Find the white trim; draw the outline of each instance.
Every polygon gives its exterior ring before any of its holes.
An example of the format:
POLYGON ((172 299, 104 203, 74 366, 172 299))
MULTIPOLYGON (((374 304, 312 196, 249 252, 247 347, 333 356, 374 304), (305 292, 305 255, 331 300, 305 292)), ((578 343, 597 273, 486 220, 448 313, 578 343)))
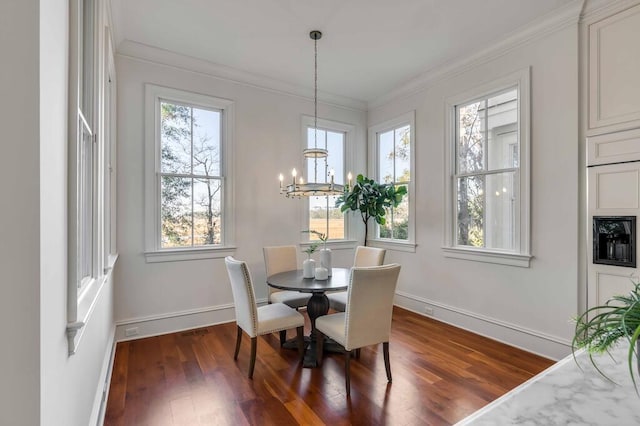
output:
POLYGON ((405 292, 397 291, 394 304, 417 314, 431 318, 497 341, 546 357, 557 360, 562 358, 571 352, 571 340, 535 330, 510 322, 491 317, 432 300, 416 296, 405 292), (435 309, 432 315, 425 315, 424 310, 425 304, 435 309))
POLYGON ((102 386, 97 387, 90 421, 87 423, 90 425, 94 424, 97 426, 103 425, 106 413, 106 404, 109 393, 114 362, 116 345, 115 338, 115 325, 113 325, 110 332, 108 343, 106 346, 111 348, 111 351, 106 352, 103 361, 100 377, 105 379, 101 382, 102 386))
POLYGON ((417 244, 410 242, 406 242, 401 240, 383 239, 370 239, 366 242, 368 246, 386 249, 386 250, 390 250, 415 253, 416 251, 417 244))
MULTIPOLYGON (((235 312, 233 303, 223 304, 193 309, 121 320, 116 322, 116 342, 132 340, 194 329, 209 326, 231 322, 235 320, 235 312), (125 336, 125 328, 130 325, 136 325, 138 329, 137 334, 130 336, 125 336)), ((257 300, 258 305, 263 305, 267 303, 267 298, 257 300)))
POLYGON ((234 255, 236 248, 237 247, 232 246, 228 247, 202 248, 169 249, 146 252, 144 253, 146 262, 149 263, 155 263, 192 260, 211 259, 222 258, 234 255))
MULTIPOLYGON (((385 239, 373 237, 369 239, 374 245, 392 250, 409 251, 415 252, 415 207, 416 203, 415 190, 416 183, 415 150, 416 147, 415 138, 416 129, 415 124, 415 109, 401 115, 378 124, 374 124, 368 128, 368 155, 369 175, 374 177, 378 182, 380 180, 378 162, 378 134, 393 130, 406 125, 410 125, 410 179, 408 187, 409 207, 408 240, 385 239)), ((370 223, 369 235, 376 235, 377 227, 377 223, 370 223)))
POLYGON ((514 253, 488 250, 484 250, 472 248, 452 247, 441 247, 444 257, 481 262, 499 264, 510 266, 514 266, 527 268, 530 267, 530 262, 533 256, 514 253))
POLYGON ((530 225, 530 135, 531 118, 530 113, 530 78, 531 68, 527 67, 473 89, 449 98, 445 102, 445 175, 444 208, 443 251, 445 256, 515 266, 528 267, 531 256, 530 225), (518 213, 516 219, 516 248, 517 252, 513 253, 496 250, 458 246, 455 243, 455 229, 456 223, 455 216, 454 177, 456 168, 455 159, 455 128, 456 124, 455 111, 456 106, 477 98, 482 98, 515 86, 518 88, 518 110, 519 144, 520 155, 518 177, 519 198, 518 213))
MULTIPOLYGON (((128 40, 124 40, 118 46, 118 56, 174 68, 208 76, 216 79, 270 92, 308 100, 312 100, 314 96, 314 90, 306 87, 300 87, 284 82, 230 67, 187 56, 174 52, 153 47, 128 40)), ((353 111, 363 112, 367 110, 366 102, 359 100, 325 92, 318 91, 318 99, 324 104, 353 111)))
POLYGON ((501 38, 498 42, 491 43, 489 47, 479 50, 472 55, 466 56, 461 59, 457 58, 439 67, 427 71, 383 96, 368 103, 368 110, 371 111, 383 107, 391 102, 400 100, 424 91, 442 81, 459 75, 475 68, 483 64, 494 60, 526 44, 578 23, 582 6, 584 0, 573 0, 572 2, 552 11, 522 28, 501 38))
POLYGON ((146 262, 154 262, 188 260, 214 258, 219 257, 216 253, 232 254, 233 244, 235 240, 234 201, 234 128, 235 124, 234 101, 151 84, 145 84, 145 251, 146 262), (159 208, 160 190, 157 175, 160 169, 159 144, 159 136, 156 131, 159 125, 159 103, 161 99, 165 99, 190 105, 223 110, 221 124, 222 134, 221 141, 222 159, 221 164, 223 187, 223 207, 222 246, 198 247, 170 250, 160 248, 160 213, 159 208))

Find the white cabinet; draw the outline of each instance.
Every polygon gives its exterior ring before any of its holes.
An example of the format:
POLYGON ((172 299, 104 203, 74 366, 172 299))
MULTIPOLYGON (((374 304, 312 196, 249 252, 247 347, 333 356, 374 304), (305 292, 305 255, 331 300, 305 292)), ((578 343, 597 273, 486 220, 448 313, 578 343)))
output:
MULTIPOLYGON (((589 306, 601 305, 614 295, 627 294, 633 287, 633 281, 638 279, 638 268, 625 267, 594 263, 594 216, 640 216, 640 162, 631 162, 590 167, 588 171, 588 221, 589 227, 587 243, 588 249, 588 276, 587 301, 589 306)), ((637 260, 636 252, 636 265, 640 265, 637 260)))
POLYGON ((589 45, 588 50, 589 95, 588 108, 588 132, 592 134, 640 127, 640 4, 590 24, 588 28, 589 45))

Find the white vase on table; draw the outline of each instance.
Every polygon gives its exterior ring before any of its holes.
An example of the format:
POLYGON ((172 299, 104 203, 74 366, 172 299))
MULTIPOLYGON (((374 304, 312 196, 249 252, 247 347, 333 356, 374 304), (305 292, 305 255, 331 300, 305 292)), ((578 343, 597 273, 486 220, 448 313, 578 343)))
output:
POLYGON ((320 250, 320 265, 325 268, 326 268, 328 272, 328 276, 331 276, 332 272, 331 255, 332 257, 331 249, 325 248, 321 249, 320 250))
POLYGON ((328 271, 325 267, 321 266, 320 266, 315 269, 315 279, 320 281, 325 280, 327 280, 329 276, 328 271))
POLYGON ((303 261, 303 278, 314 278, 315 271, 316 267, 316 263, 314 259, 309 258, 303 261))

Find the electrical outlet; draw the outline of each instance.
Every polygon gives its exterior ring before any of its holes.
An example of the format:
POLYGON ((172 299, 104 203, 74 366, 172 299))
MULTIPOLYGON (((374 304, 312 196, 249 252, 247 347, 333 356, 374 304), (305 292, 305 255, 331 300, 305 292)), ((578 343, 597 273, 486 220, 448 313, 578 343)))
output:
POLYGON ((427 305, 424 309, 425 314, 432 316, 434 312, 432 307, 428 306, 427 305))
POLYGON ((125 329, 125 337, 128 337, 138 335, 138 327, 135 327, 131 328, 125 329))

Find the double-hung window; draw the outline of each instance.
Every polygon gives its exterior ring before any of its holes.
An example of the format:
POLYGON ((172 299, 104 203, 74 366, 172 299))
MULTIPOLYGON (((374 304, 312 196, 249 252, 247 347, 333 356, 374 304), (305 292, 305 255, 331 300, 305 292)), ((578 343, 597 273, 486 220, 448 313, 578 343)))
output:
POLYGON ((376 245, 387 245, 392 249, 414 250, 414 219, 415 215, 413 211, 414 198, 413 171, 414 157, 413 152, 414 140, 415 114, 413 111, 388 121, 369 128, 369 147, 372 154, 370 161, 373 167, 373 174, 378 182, 398 187, 404 185, 407 189, 407 193, 400 204, 396 207, 386 208, 384 225, 374 224, 375 228, 373 233, 376 245))
POLYGON ((95 0, 74 0, 69 3, 69 88, 68 205, 68 249, 67 324, 68 350, 70 355, 75 353, 98 297, 116 260, 117 254, 115 243, 110 237, 115 234, 115 193, 113 185, 115 181, 115 134, 114 130, 115 87, 110 84, 115 77, 109 29, 105 24, 107 20, 102 3, 95 0))
POLYGON ((223 255, 231 240, 232 229, 229 216, 230 190, 229 182, 230 118, 233 105, 230 101, 151 85, 147 85, 147 119, 149 133, 147 143, 147 202, 146 206, 147 234, 147 261, 160 261, 215 257, 223 255))
POLYGON ((452 124, 448 141, 450 157, 448 174, 449 188, 448 192, 449 222, 445 254, 450 256, 520 266, 529 266, 529 230, 528 119, 528 70, 451 102, 448 108, 452 124))
MULTIPOLYGON (((316 129, 313 117, 303 116, 303 139, 305 143, 304 148, 322 148, 328 151, 327 159, 317 159, 310 158, 306 159, 304 174, 307 182, 329 182, 333 178, 335 184, 342 185, 346 183, 346 169, 348 148, 350 147, 354 131, 354 126, 348 124, 318 119, 316 129)), ((347 239, 349 235, 347 227, 347 221, 345 216, 335 204, 337 196, 309 197, 306 221, 309 229, 328 235, 328 239, 334 241, 347 239)), ((315 240, 319 237, 310 233, 309 240, 315 240)))

